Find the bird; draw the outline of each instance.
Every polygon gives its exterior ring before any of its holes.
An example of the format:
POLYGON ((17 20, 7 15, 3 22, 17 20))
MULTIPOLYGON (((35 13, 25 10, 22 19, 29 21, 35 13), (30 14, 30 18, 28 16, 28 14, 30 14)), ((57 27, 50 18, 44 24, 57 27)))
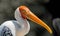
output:
POLYGON ((27 6, 23 5, 22 5, 18 7, 17 8, 15 11, 14 16, 16 20, 10 20, 3 22, 0 26, 0 36, 24 36, 28 34, 30 30, 30 25, 28 21, 29 20, 36 23, 37 24, 42 26, 43 27, 51 34, 53 33, 52 29, 43 21, 37 17, 34 13, 33 14, 31 10, 30 12, 30 10, 27 6), (27 19, 28 19, 28 20, 27 21, 27 19))

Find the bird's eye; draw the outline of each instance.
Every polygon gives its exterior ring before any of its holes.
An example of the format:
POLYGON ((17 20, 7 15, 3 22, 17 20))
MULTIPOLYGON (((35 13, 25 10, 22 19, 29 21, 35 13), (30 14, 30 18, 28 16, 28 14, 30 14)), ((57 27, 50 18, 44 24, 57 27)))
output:
POLYGON ((22 12, 26 12, 26 10, 22 10, 22 12))

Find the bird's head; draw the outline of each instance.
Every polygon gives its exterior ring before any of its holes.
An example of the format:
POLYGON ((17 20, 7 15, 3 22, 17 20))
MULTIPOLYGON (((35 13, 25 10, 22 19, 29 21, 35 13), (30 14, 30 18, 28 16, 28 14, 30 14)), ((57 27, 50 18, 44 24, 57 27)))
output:
POLYGON ((40 19, 33 13, 30 11, 28 7, 24 6, 20 6, 19 9, 20 12, 23 19, 28 19, 40 25, 45 28, 48 32, 52 34, 52 31, 50 27, 44 22, 40 19))

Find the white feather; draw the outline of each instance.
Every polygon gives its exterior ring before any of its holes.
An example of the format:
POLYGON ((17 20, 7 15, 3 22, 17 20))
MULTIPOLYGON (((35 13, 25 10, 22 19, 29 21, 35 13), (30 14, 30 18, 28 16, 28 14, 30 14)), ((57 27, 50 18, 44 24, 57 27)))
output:
POLYGON ((11 32, 13 35, 14 36, 15 36, 15 32, 16 34, 15 30, 16 32, 15 27, 15 26, 13 22, 11 21, 7 21, 3 23, 2 24, 0 27, 0 34, 4 26, 8 27, 11 31, 11 32))
MULTIPOLYGON (((19 10, 19 8, 17 8, 14 15, 15 15, 16 20, 12 20, 4 22, 0 27, 0 31, 2 30, 4 26, 6 26, 10 29, 12 34, 14 35, 12 36, 24 36, 29 32, 30 28, 29 22, 25 19, 23 19, 19 10)), ((1 33, 2 32, 0 32, 0 33, 1 33)))
MULTIPOLYGON (((29 32, 30 28, 29 22, 25 19, 23 19, 19 10, 19 8, 17 8, 15 12, 15 17, 18 23, 21 27, 21 29, 20 33, 21 31, 20 35, 23 34, 21 35, 25 35, 29 32)), ((19 35, 19 30, 18 33, 19 35)))

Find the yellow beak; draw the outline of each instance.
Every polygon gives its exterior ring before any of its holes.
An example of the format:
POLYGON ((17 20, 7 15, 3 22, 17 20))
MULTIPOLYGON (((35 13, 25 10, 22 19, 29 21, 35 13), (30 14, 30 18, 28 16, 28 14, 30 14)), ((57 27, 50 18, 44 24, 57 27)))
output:
POLYGON ((52 31, 50 27, 44 22, 40 19, 34 14, 25 6, 20 6, 19 9, 20 7, 19 11, 20 9, 21 13, 23 13, 26 18, 40 25, 46 29, 51 35, 52 33, 52 31))

